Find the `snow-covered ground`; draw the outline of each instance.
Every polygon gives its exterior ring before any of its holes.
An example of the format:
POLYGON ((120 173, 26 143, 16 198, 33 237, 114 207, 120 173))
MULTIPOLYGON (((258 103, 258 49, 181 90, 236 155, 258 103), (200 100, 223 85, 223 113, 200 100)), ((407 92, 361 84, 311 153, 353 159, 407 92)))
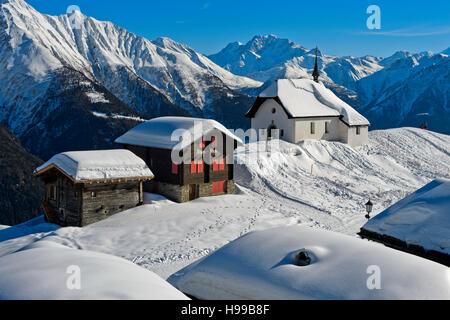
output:
POLYGON ((201 299, 341 299, 450 299, 450 269, 443 265, 412 255, 394 250, 377 243, 362 240, 333 232, 300 226, 290 226, 249 233, 234 241, 201 260, 177 272, 169 278, 169 282, 183 292, 201 299))
MULTIPOLYGON (((100 252, 119 256, 154 272, 164 278, 233 240, 251 231, 298 224, 340 232, 355 237, 361 226, 366 222, 364 204, 370 197, 374 205, 374 215, 436 178, 450 178, 450 136, 409 128, 369 132, 370 144, 355 149, 338 142, 308 141, 295 145, 281 142, 278 152, 272 145, 272 152, 253 152, 241 147, 236 151, 237 165, 235 174, 239 194, 197 199, 188 203, 178 204, 153 195, 147 195, 147 204, 115 215, 98 223, 82 228, 56 228, 51 230, 35 221, 0 230, 0 257, 10 254, 44 238, 50 241, 72 248, 100 252)), ((260 148, 266 148, 265 143, 259 143, 260 148)))

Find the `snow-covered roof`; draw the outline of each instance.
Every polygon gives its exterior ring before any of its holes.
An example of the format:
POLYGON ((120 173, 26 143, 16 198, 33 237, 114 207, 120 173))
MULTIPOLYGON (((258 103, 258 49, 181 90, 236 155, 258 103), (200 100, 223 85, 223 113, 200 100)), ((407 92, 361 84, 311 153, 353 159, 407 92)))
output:
POLYGON ((450 180, 435 180, 403 199, 371 219, 363 227, 363 229, 369 231, 382 235, 387 235, 403 241, 410 245, 412 244, 421 246, 427 250, 434 250, 448 254, 450 254, 450 180))
POLYGON ((297 225, 248 233, 169 277, 168 281, 181 291, 200 299, 254 299, 258 300, 275 299, 433 299, 450 299, 450 283, 449 270, 446 266, 372 242, 349 236, 320 229, 297 225), (296 263, 296 257, 301 252, 305 252, 310 259, 309 265, 296 263), (368 284, 375 285, 379 273, 381 290, 369 289, 368 284))
POLYGON ((237 141, 239 145, 242 144, 242 140, 221 124, 215 120, 185 117, 160 117, 145 122, 137 126, 115 140, 116 143, 158 148, 167 149, 183 149, 199 139, 204 135, 211 134, 214 130, 218 130, 232 139, 237 141), (178 137, 183 136, 181 144, 178 137), (177 135, 172 138, 173 134, 177 135), (180 131, 180 135, 176 134, 180 131))
POLYGON ((75 181, 92 180, 106 180, 128 178, 138 178, 149 179, 154 176, 144 161, 129 150, 119 149, 115 150, 82 151, 70 152, 66 152, 55 155, 51 159, 35 170, 35 175, 39 175, 52 168, 56 167, 75 181))
MULTIPOLYGON (((278 98, 282 104, 289 116, 295 118, 307 117, 342 116, 342 120, 350 126, 359 125, 370 125, 369 121, 350 106, 339 98, 330 90, 321 83, 317 83, 309 79, 279 79, 261 93, 258 98, 278 98)), ((260 105, 256 104, 249 110, 248 115, 253 117, 260 105)))
MULTIPOLYGON (((188 300, 188 298, 154 273, 120 257, 86 250, 78 250, 47 240, 40 240, 16 252, 0 256, 0 299, 39 300, 67 299, 74 300, 132 299, 141 300, 188 300), (67 278, 76 272, 81 272, 80 280, 81 290, 69 290, 67 278)), ((72 285, 77 285, 76 279, 72 285)))

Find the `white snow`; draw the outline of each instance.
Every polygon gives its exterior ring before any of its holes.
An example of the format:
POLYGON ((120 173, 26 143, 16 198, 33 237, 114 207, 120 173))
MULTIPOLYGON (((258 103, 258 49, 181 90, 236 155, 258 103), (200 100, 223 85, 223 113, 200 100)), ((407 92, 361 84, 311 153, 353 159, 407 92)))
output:
POLYGON ((36 175, 50 166, 55 166, 77 181, 90 180, 115 179, 125 178, 152 177, 154 176, 143 160, 130 151, 117 149, 117 150, 82 151, 66 152, 55 155, 51 159, 35 170, 36 175))
POLYGON ((278 79, 258 96, 265 98, 271 98, 278 97, 286 109, 290 116, 294 117, 333 116, 342 116, 343 121, 350 125, 370 125, 369 121, 361 115, 349 105, 337 97, 332 91, 328 89, 321 83, 317 83, 308 79, 278 79))
POLYGON ((62 300, 68 299, 73 300, 114 299, 187 300, 188 298, 154 273, 138 266, 124 259, 110 255, 84 250, 78 250, 47 240, 42 240, 14 253, 0 257, 0 299, 39 300, 57 299, 62 300), (78 283, 69 278, 79 271, 79 289, 72 287, 78 283), (73 285, 68 287, 67 283, 73 285))
POLYGON ((119 144, 126 144, 167 149, 171 149, 175 148, 182 149, 193 142, 208 134, 212 134, 214 130, 218 130, 232 139, 236 140, 238 144, 242 144, 241 139, 236 136, 216 120, 184 117, 160 117, 145 122, 137 126, 114 141, 119 144), (180 132, 183 137, 181 143, 178 136, 171 136, 180 132))
POLYGON ((297 145, 281 142, 279 149, 269 144, 270 152, 266 150, 266 143, 253 143, 237 149, 235 173, 238 194, 204 198, 187 203, 174 203, 160 196, 145 194, 145 205, 112 216, 107 219, 83 228, 60 228, 37 221, 0 230, 0 257, 44 239, 77 249, 106 253, 124 258, 165 278, 248 232, 283 226, 299 225, 334 231, 355 237, 366 222, 364 204, 370 197, 374 203, 374 216, 437 177, 450 179, 450 137, 424 130, 409 128, 369 132, 369 145, 353 148, 341 143, 322 141, 306 141, 297 145), (261 153, 255 152, 259 146, 261 153))
POLYGON ((134 121, 139 122, 145 122, 146 120, 142 118, 134 116, 126 116, 113 113, 110 116, 105 113, 100 112, 96 111, 92 111, 92 114, 97 117, 101 118, 105 118, 105 119, 109 118, 118 119, 125 119, 134 121))
POLYGON ((106 99, 103 93, 99 93, 99 92, 94 91, 92 92, 88 92, 87 91, 86 96, 90 99, 91 103, 110 103, 110 101, 106 99))
POLYGON ((398 202, 367 222, 362 228, 383 235, 387 235, 404 241, 409 244, 413 244, 421 246, 428 250, 434 250, 450 254, 450 240, 449 236, 450 228, 450 180, 435 180, 413 193, 404 199, 398 202))
POLYGON ((368 241, 323 230, 299 226, 290 226, 249 233, 225 246, 203 259, 175 273, 167 280, 182 292, 201 299, 346 299, 450 299, 450 269, 442 265, 368 241), (367 270, 371 265, 380 269, 380 290, 370 290, 367 285, 369 275, 367 270), (295 256, 303 250, 311 259, 310 265, 300 266, 295 263, 295 256))

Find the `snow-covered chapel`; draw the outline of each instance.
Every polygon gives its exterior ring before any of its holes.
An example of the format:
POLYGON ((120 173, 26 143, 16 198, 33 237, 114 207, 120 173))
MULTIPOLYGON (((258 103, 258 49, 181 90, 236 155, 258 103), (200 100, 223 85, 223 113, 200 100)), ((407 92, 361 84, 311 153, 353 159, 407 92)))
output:
POLYGON ((334 93, 319 82, 319 73, 316 60, 313 76, 314 80, 306 79, 280 79, 276 81, 259 95, 251 108, 245 116, 251 118, 251 127, 258 130, 262 128, 269 139, 278 131, 280 139, 295 143, 307 139, 338 141, 346 143, 354 147, 368 143, 368 129, 370 125, 369 121, 346 103, 337 97, 334 93))

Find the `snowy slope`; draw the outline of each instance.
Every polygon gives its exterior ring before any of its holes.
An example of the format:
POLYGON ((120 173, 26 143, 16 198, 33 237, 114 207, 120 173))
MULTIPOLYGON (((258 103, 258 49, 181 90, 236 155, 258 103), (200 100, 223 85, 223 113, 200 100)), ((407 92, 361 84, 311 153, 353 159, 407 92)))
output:
MULTIPOLYGON (((315 55, 315 50, 309 50, 287 39, 281 39, 273 35, 256 36, 246 44, 236 43, 231 43, 218 53, 208 56, 217 64, 234 73, 252 78, 264 82, 271 82, 280 78, 295 78, 306 77, 311 74, 314 67, 315 55)), ((352 90, 353 86, 356 81, 383 68, 378 63, 380 59, 374 57, 368 56, 360 58, 354 57, 344 57, 330 56, 325 54, 319 50, 319 70, 323 80, 340 85, 352 90)))
POLYGON ((359 92, 363 102, 359 110, 368 117, 374 124, 373 128, 385 128, 401 126, 419 126, 426 119, 429 129, 445 133, 450 133, 450 108, 449 104, 450 94, 450 58, 442 54, 431 55, 426 54, 422 55, 413 55, 397 60, 384 69, 357 82, 359 92))
POLYGON ((51 240, 69 247, 101 252, 122 257, 150 270, 165 278, 176 271, 248 232, 281 226, 298 225, 321 228, 355 236, 366 222, 364 204, 370 197, 374 203, 374 215, 436 178, 450 178, 450 137, 422 130, 406 128, 391 130, 369 132, 370 144, 354 149, 342 143, 321 141, 306 141, 298 145, 282 143, 278 151, 272 144, 272 152, 266 152, 264 143, 241 147, 236 152, 237 165, 235 172, 238 194, 198 199, 189 203, 177 204, 159 197, 151 204, 149 194, 145 205, 116 215, 92 225, 82 228, 62 228, 52 231, 38 225, 20 225, 0 231, 0 256, 6 255, 51 235, 51 240), (257 157, 255 149, 259 146, 262 152, 257 157))
POLYGON ((352 299, 439 299, 446 300, 450 299, 450 270, 445 266, 368 241, 323 230, 298 226, 290 226, 249 233, 221 248, 205 258, 173 274, 168 281, 183 292, 200 299, 253 299, 257 300, 272 299, 331 299, 335 300, 352 299), (372 271, 368 274, 368 267, 375 265, 380 269, 380 288, 369 290, 367 283, 372 271), (296 263, 296 256, 301 252, 306 253, 311 262, 307 265, 296 263))

